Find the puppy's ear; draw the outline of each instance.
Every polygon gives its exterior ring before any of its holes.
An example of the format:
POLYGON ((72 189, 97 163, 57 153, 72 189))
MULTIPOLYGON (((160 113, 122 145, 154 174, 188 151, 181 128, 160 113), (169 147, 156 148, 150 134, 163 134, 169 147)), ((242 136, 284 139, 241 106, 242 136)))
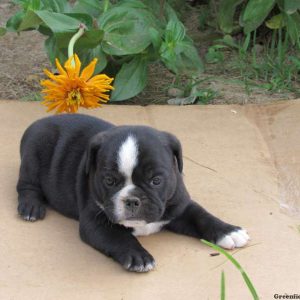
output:
POLYGON ((103 132, 97 134, 90 139, 86 152, 86 159, 85 168, 86 174, 88 174, 90 170, 92 165, 95 165, 95 162, 97 154, 100 149, 102 144, 105 137, 105 133, 103 132))
POLYGON ((179 172, 182 173, 183 169, 183 163, 182 152, 182 148, 180 143, 178 139, 174 135, 167 132, 163 132, 164 135, 167 143, 167 146, 169 146, 176 160, 179 172))

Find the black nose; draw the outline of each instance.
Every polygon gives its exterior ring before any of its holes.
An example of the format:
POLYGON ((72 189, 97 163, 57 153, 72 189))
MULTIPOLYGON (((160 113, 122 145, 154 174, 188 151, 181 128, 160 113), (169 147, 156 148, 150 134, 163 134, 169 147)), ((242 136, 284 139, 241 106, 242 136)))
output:
POLYGON ((125 201, 125 207, 129 210, 134 212, 135 211, 139 208, 141 203, 139 199, 135 197, 130 197, 132 198, 127 198, 125 201))

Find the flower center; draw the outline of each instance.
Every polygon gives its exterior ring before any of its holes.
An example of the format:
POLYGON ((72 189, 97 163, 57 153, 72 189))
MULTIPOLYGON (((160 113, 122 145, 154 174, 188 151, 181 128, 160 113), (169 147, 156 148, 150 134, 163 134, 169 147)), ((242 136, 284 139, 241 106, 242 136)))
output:
POLYGON ((77 89, 70 91, 68 94, 67 101, 68 105, 72 105, 77 104, 79 105, 82 101, 83 100, 79 89, 77 89))

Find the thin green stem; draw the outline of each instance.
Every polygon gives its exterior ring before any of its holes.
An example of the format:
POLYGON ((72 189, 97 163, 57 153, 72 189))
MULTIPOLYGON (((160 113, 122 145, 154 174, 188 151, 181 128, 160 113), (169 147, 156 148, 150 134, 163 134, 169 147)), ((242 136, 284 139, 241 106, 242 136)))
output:
POLYGON ((221 278, 221 294, 220 296, 221 300, 225 300, 225 275, 224 271, 222 271, 221 278))
POLYGON ((215 250, 219 252, 228 258, 236 268, 240 271, 243 278, 254 300, 259 300, 259 297, 252 283, 247 274, 235 258, 226 251, 218 246, 203 239, 200 240, 205 244, 209 246, 215 250))
MULTIPOLYGON (((68 56, 69 58, 73 56, 74 52, 74 46, 76 42, 83 34, 86 28, 86 26, 82 23, 79 25, 79 29, 77 33, 73 35, 73 36, 70 41, 68 47, 68 56)), ((75 62, 73 57, 72 64, 71 62, 72 66, 75 66, 75 62)))
POLYGON ((103 12, 106 12, 108 10, 110 3, 110 1, 108 0, 104 0, 103 12))

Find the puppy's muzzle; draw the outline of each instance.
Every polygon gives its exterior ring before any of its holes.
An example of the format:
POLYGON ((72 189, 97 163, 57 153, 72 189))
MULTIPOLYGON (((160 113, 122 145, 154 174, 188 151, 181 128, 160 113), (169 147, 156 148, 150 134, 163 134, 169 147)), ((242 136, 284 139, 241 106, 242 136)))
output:
POLYGON ((124 200, 125 210, 130 214, 133 216, 137 213, 140 208, 141 204, 141 202, 139 198, 135 197, 130 197, 124 200))

